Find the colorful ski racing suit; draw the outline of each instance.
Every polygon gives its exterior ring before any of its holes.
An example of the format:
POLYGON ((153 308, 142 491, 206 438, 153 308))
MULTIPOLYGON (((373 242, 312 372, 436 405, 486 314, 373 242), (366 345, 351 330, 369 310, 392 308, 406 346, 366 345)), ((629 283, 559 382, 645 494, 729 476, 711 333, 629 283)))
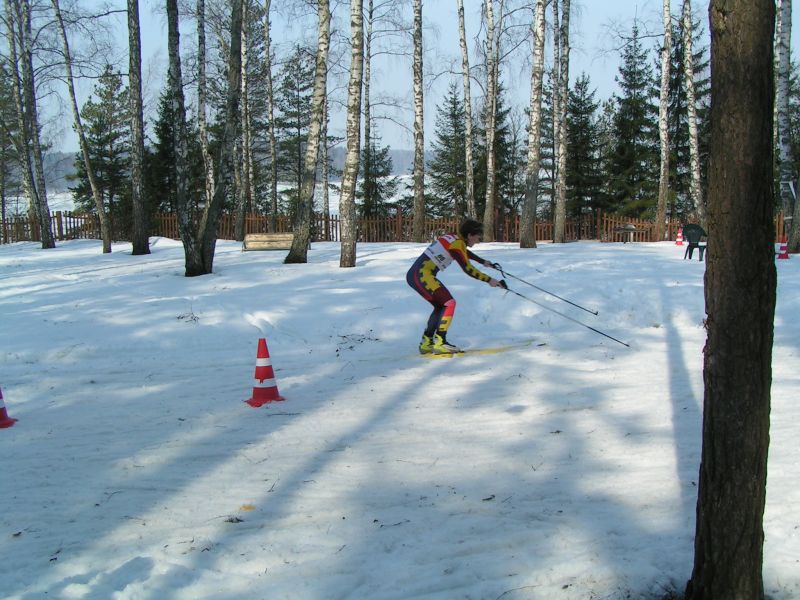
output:
POLYGON ((407 272, 407 283, 434 307, 427 324, 425 335, 431 337, 437 332, 444 337, 452 321, 456 306, 456 302, 446 287, 437 278, 438 272, 447 268, 455 260, 467 275, 484 282, 489 282, 491 278, 474 267, 469 260, 484 264, 484 260, 469 250, 462 238, 454 234, 447 234, 440 237, 425 249, 407 272))

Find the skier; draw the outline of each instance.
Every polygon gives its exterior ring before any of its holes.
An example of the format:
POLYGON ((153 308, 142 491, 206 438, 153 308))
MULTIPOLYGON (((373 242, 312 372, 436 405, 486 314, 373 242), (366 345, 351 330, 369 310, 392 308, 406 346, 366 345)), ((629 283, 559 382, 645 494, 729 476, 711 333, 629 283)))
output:
POLYGON ((492 287, 506 287, 505 281, 492 278, 474 267, 470 261, 472 260, 485 266, 499 269, 500 265, 481 258, 468 249, 481 240, 483 233, 483 224, 467 218, 460 226, 459 235, 447 234, 440 237, 424 250, 407 272, 407 283, 427 301, 434 306, 419 346, 420 354, 440 354, 461 353, 461 349, 446 340, 446 335, 455 311, 456 303, 449 291, 437 277, 438 272, 446 268, 455 260, 467 275, 487 283, 492 287))

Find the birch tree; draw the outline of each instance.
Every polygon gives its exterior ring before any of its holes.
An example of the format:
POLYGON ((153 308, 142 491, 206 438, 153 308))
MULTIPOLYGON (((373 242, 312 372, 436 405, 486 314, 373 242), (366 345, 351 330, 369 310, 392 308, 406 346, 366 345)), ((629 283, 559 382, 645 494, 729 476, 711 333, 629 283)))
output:
POLYGON ((693 55, 691 0, 683 0, 682 15, 682 39, 684 50, 683 63, 684 81, 686 96, 688 129, 689 134, 690 172, 690 194, 696 218, 702 226, 706 227, 706 220, 705 201, 702 195, 699 136, 698 131, 698 120, 695 87, 695 77, 693 55))
POLYGON ((425 179, 424 138, 423 89, 423 47, 422 24, 422 0, 413 0, 413 86, 414 120, 413 130, 414 148, 413 184, 414 190, 414 211, 412 227, 412 235, 415 242, 424 242, 424 227, 426 211, 424 192, 425 179))
POLYGON ((55 248, 55 241, 52 231, 45 181, 36 92, 35 71, 33 65, 34 43, 31 19, 31 8, 29 0, 5 0, 6 12, 6 21, 9 32, 8 40, 10 56, 10 69, 12 77, 12 88, 17 116, 19 137, 16 141, 18 153, 22 159, 23 180, 24 188, 30 204, 30 212, 38 222, 41 244, 43 249, 55 248))
POLYGON ((459 36, 462 62, 463 95, 465 130, 465 196, 467 211, 467 216, 475 220, 477 215, 475 196, 472 119, 472 113, 469 57, 466 34, 463 0, 457 0, 457 6, 459 22, 459 36))
POLYGON ((186 261, 185 272, 187 277, 212 273, 218 225, 223 204, 228 192, 231 175, 234 169, 233 161, 239 118, 239 105, 241 94, 241 54, 242 0, 232 0, 231 5, 230 32, 224 116, 222 120, 218 154, 215 165, 215 172, 219 174, 211 201, 207 203, 198 219, 191 209, 188 187, 188 143, 180 60, 177 0, 166 0, 168 32, 169 78, 175 134, 176 210, 180 235, 183 243, 186 261))
POLYGON ((242 12, 241 47, 241 67, 240 84, 241 88, 240 113, 241 119, 239 144, 241 152, 239 166, 240 179, 239 184, 235 186, 237 194, 236 218, 234 232, 235 240, 240 241, 244 240, 246 215, 250 207, 254 185, 252 149, 252 129, 250 107, 248 70, 249 66, 249 6, 250 0, 244 0, 242 12))
POLYGON ((278 203, 277 181, 278 177, 277 140, 275 131, 274 108, 274 99, 272 69, 271 42, 271 20, 270 16, 271 6, 271 0, 265 0, 265 22, 264 26, 265 44, 265 78, 267 109, 267 129, 270 159, 270 189, 269 198, 270 206, 268 226, 270 231, 275 232, 277 223, 278 203))
POLYGON ((554 242, 562 244, 565 240, 566 210, 566 201, 567 123, 566 119, 569 88, 569 64, 570 44, 569 40, 570 0, 554 0, 554 12, 559 14, 560 21, 554 33, 554 40, 557 36, 558 48, 558 61, 554 68, 556 82, 554 86, 558 90, 553 96, 558 98, 557 105, 554 100, 554 116, 556 177, 554 227, 554 242))
POLYGON ((773 0, 712 0, 709 9, 711 36, 711 127, 708 214, 709 243, 705 279, 705 292, 707 341, 704 352, 704 395, 701 461, 699 471, 693 570, 685 595, 686 600, 760 600, 765 598, 762 571, 764 535, 763 520, 766 495, 770 416, 770 394, 776 284, 773 214, 774 199, 772 122, 774 97, 773 44, 775 9, 773 0))
POLYGON ((132 255, 150 255, 149 240, 149 216, 144 192, 143 169, 145 154, 141 62, 141 39, 138 0, 127 0, 129 63, 129 90, 131 123, 131 190, 132 212, 132 255))
POLYGON ((71 53, 63 16, 58 0, 51 0, 59 33, 61 40, 66 82, 70 99, 74 126, 77 133, 81 152, 87 176, 100 223, 100 229, 103 253, 111 253, 111 225, 97 181, 90 156, 90 152, 85 133, 75 92, 71 53))
POLYGON ((206 41, 206 15, 205 0, 197 0, 196 10, 197 26, 197 39, 198 49, 197 62, 198 74, 197 93, 198 105, 197 110, 200 147, 204 170, 204 192, 206 205, 212 201, 215 184, 213 160, 209 148, 207 116, 207 73, 206 52, 207 48, 206 41))
POLYGON ((495 199, 496 177, 495 135, 497 83, 496 71, 498 55, 496 49, 497 45, 495 28, 493 0, 485 0, 484 6, 486 21, 486 38, 485 42, 486 64, 485 132, 486 154, 486 185, 484 215, 483 219, 484 231, 484 240, 490 242, 495 240, 495 199))
POLYGON ((790 123, 789 94, 791 71, 791 56, 792 4, 791 0, 778 0, 776 39, 776 62, 777 66, 776 87, 776 117, 777 141, 781 204, 784 214, 792 217, 790 223, 788 249, 792 252, 800 252, 800 208, 796 200, 796 175, 793 171, 794 158, 790 141, 790 123))
POLYGON ((355 205, 355 193, 359 166, 361 101, 363 69, 363 0, 351 0, 351 60, 348 87, 346 138, 346 152, 340 199, 341 237, 340 268, 354 267, 356 262, 357 227, 355 205))
POLYGON ((535 222, 538 192, 541 146, 542 93, 544 68, 545 24, 546 0, 536 0, 534 10, 534 18, 531 26, 533 45, 533 54, 530 91, 527 158, 525 176, 525 197, 522 210, 520 228, 520 248, 536 248, 535 222))
POLYGON ((318 0, 318 39, 311 111, 311 121, 309 126, 302 181, 294 230, 292 246, 284 262, 289 263, 307 263, 307 252, 311 237, 311 223, 313 211, 316 174, 322 128, 325 115, 325 103, 327 84, 327 64, 330 39, 330 22, 331 18, 329 0, 318 0))
POLYGON ((657 241, 662 241, 664 238, 666 211, 669 193, 670 153, 668 123, 670 71, 670 60, 672 44, 672 32, 670 0, 662 0, 662 19, 664 32, 661 50, 661 79, 659 105, 660 172, 658 197, 657 202, 655 224, 655 236, 657 241))

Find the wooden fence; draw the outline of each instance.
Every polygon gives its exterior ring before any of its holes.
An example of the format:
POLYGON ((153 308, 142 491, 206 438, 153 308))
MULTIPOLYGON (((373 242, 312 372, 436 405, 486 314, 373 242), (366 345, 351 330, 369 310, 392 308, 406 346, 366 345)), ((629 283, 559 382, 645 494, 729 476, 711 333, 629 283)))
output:
MULTIPOLYGON (((566 241, 585 240, 598 240, 604 242, 655 242, 655 224, 650 221, 600 213, 596 216, 588 215, 578 220, 568 220, 565 225, 565 237, 566 241)), ((357 220, 358 242, 403 242, 412 241, 413 218, 399 213, 394 216, 382 218, 365 218, 357 220)), ((56 240, 83 239, 100 239, 99 220, 96 216, 57 211, 51 214, 52 231, 56 240)), ((3 243, 40 240, 40 232, 36 222, 22 216, 4 219, 0 225, 3 243)), ((312 223, 312 241, 341 241, 341 221, 338 215, 325 216, 319 213, 314 215, 312 223)), ((245 218, 245 233, 276 232, 290 232, 292 228, 289 216, 283 215, 277 216, 272 229, 269 216, 249 215, 245 218)), ((507 215, 496 219, 495 240, 503 242, 519 242, 520 217, 507 215)), ((172 214, 156 214, 152 219, 151 234, 172 239, 180 239, 176 216, 172 214)), ((429 241, 444 232, 457 231, 459 220, 455 218, 426 219, 424 223, 424 238, 429 241)), ((218 239, 235 240, 235 214, 225 214, 221 217, 218 229, 218 239)), ((554 236, 554 223, 547 221, 537 221, 535 225, 536 241, 551 241, 554 236)), ((665 226, 664 240, 675 240, 681 223, 670 222, 665 226)), ((779 241, 784 229, 783 215, 779 214, 775 219, 775 241, 779 241)))

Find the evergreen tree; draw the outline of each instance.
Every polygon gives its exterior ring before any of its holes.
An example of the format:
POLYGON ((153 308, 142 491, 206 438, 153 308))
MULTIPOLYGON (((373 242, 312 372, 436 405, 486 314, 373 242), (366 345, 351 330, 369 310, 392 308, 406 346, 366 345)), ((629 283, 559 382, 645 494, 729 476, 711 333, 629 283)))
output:
POLYGON ((602 206, 602 180, 600 146, 600 130, 598 126, 597 113, 599 102, 595 100, 595 92, 589 90, 590 80, 585 73, 579 77, 569 95, 567 111, 568 134, 567 151, 567 218, 577 218, 590 212, 595 213, 602 206))
POLYGON ((389 146, 379 146, 381 138, 376 126, 372 124, 372 133, 369 140, 370 146, 369 153, 362 147, 361 156, 362 167, 358 171, 369 175, 357 182, 356 197, 361 202, 360 209, 361 216, 368 218, 373 217, 383 217, 388 215, 390 206, 389 202, 396 192, 399 184, 398 179, 391 176, 393 168, 392 158, 389 153, 389 146), (362 168, 368 155, 370 162, 370 169, 362 168))
POLYGON ((538 199, 537 206, 538 218, 545 220, 552 220, 554 213, 555 183, 555 148, 553 116, 552 69, 546 70, 542 93, 542 112, 540 128, 541 133, 540 140, 540 167, 538 189, 538 199))
POLYGON ((441 105, 437 106, 436 124, 432 146, 432 157, 427 166, 427 171, 435 201, 434 207, 429 205, 429 210, 436 214, 464 217, 466 213, 466 170, 465 165, 466 155, 465 114, 464 105, 455 83, 451 83, 448 92, 441 105))
MULTIPOLYGON (((149 154, 146 160, 148 167, 145 172, 146 182, 148 189, 147 197, 151 199, 151 210, 166 213, 174 212, 176 199, 176 179, 174 149, 174 127, 175 119, 172 113, 172 103, 168 85, 163 91, 159 100, 158 116, 154 125, 155 141, 152 153, 149 154)), ((205 198, 203 164, 198 131, 190 127, 189 134, 190 212, 194 215, 202 209, 205 198)), ((212 144, 212 154, 214 149, 212 144)))
MULTIPOLYGON (((103 201, 112 223, 112 236, 116 239, 126 236, 129 230, 131 213, 129 160, 130 148, 130 127, 128 91, 123 85, 122 76, 114 73, 111 66, 107 65, 94 90, 93 95, 84 105, 81 111, 90 157, 103 201)), ((76 208, 82 212, 95 213, 96 208, 82 156, 76 154, 75 164, 76 172, 71 178, 77 185, 69 188, 73 195, 76 208)))
MULTIPOLYGON (((509 119, 510 109, 505 102, 505 87, 499 82, 497 89, 494 147, 495 151, 495 193, 494 204, 501 217, 515 204, 510 200, 508 195, 515 185, 514 180, 515 176, 514 169, 516 162, 514 158, 514 150, 511 140, 511 135, 509 119)), ((487 155, 486 149, 485 114, 486 107, 484 106, 473 130, 477 147, 474 153, 476 162, 475 175, 475 195, 478 214, 483 214, 485 205, 487 171, 486 167, 487 155)))
POLYGON ((278 169, 279 177, 291 183, 291 187, 283 192, 289 202, 289 209, 293 219, 297 208, 298 196, 302 181, 306 142, 311 113, 311 100, 315 67, 314 54, 307 49, 298 45, 279 74, 275 100, 278 113, 275 117, 276 136, 278 137, 278 169))
MULTIPOLYGON (((16 111, 12 95, 11 84, 11 76, 7 71, 6 65, 0 62, 0 218, 5 219, 9 208, 8 203, 9 196, 21 196, 21 186, 19 160, 13 138, 17 135, 17 122, 16 111)), ((4 235, 6 231, 1 231, 0 234, 4 235)), ((0 239, 3 243, 8 240, 0 239)))
POLYGON ((658 92, 652 66, 648 58, 648 53, 641 43, 637 24, 632 27, 632 36, 623 51, 623 63, 616 79, 621 89, 621 96, 616 98, 617 106, 614 122, 614 134, 616 142, 610 165, 611 169, 610 175, 614 210, 633 217, 653 216, 657 200, 659 173, 659 160, 658 111, 657 102, 658 92))

